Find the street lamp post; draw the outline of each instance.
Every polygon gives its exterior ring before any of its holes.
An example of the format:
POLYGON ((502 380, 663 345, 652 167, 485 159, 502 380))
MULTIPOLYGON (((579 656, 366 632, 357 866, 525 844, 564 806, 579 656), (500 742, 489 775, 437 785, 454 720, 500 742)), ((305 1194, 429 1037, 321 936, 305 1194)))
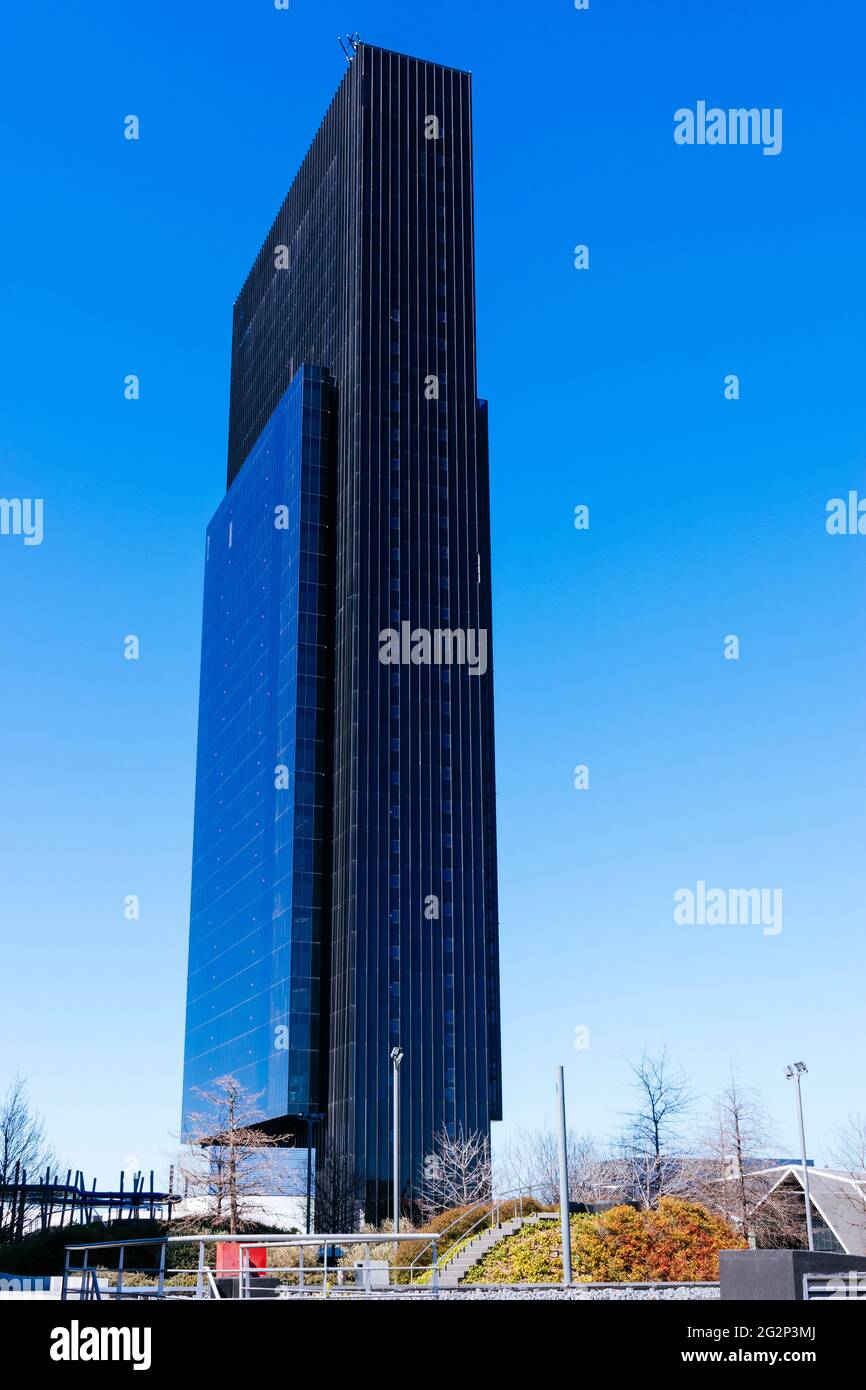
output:
POLYGON ((563 1285, 570 1286, 572 1282, 572 1271, 567 1144, 567 1132, 563 1066, 556 1067, 558 1106, 558 1144, 560 1199, 560 1212, 563 1272, 563 1285))
POLYGON ((312 1178, 312 1126, 321 1122, 325 1118, 324 1114, 316 1112, 304 1112, 303 1117, 306 1121, 306 1136, 307 1142, 306 1165, 307 1170, 306 1179, 306 1218, 305 1225, 307 1234, 311 1234, 311 1200, 312 1178))
POLYGON ((312 1176, 312 1118, 308 1112, 306 1116, 307 1144, 306 1160, 307 1164, 306 1187, 306 1211, 305 1228, 306 1234, 310 1234, 311 1226, 311 1198, 312 1176))
POLYGON ((401 1047, 395 1045, 390 1054, 393 1067, 393 1229, 395 1234, 399 1234, 400 1222, 400 1162, 399 1139, 400 1130, 399 1083, 399 1067, 404 1055, 401 1047))
POLYGON ((814 1242, 806 1146, 801 1093, 801 1076, 808 1070, 804 1062, 797 1062, 788 1066, 786 1070, 786 1078, 795 1080, 796 1098, 802 1162, 806 1217, 808 1249, 814 1252, 814 1242))

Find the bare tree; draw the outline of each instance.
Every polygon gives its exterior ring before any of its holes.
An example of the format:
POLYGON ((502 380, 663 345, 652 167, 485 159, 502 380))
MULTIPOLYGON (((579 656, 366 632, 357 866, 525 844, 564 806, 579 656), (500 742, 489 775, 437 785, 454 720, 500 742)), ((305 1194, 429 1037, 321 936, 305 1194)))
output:
POLYGON ((687 1164, 681 1155, 672 1153, 657 1153, 646 1148, 633 1130, 626 1128, 616 1138, 612 1146, 611 1167, 614 1178, 609 1195, 613 1200, 624 1203, 632 1203, 647 1209, 654 1207, 662 1196, 684 1195, 691 1185, 687 1164))
POLYGON ((489 1142, 487 1135, 475 1130, 466 1135, 460 1126, 453 1136, 444 1124, 434 1137, 433 1152, 424 1158, 420 1186, 420 1205, 423 1215, 427 1218, 454 1207, 471 1205, 492 1199, 493 1176, 489 1142))
POLYGON ((751 1233, 758 1248, 801 1248, 806 1246, 804 1191, 798 1183, 786 1182, 772 1190, 777 1178, 776 1173, 758 1174, 751 1176, 749 1187, 754 1192, 760 1192, 762 1184, 766 1195, 754 1200, 751 1233))
POLYGON ((842 1171, 852 1181, 838 1184, 838 1193, 851 1207, 852 1218, 858 1225, 862 1223, 866 1206, 866 1114, 849 1115, 846 1125, 836 1127, 830 1157, 833 1167, 842 1171))
POLYGON ((658 1057, 653 1057, 644 1049, 638 1062, 628 1062, 634 1077, 633 1085, 639 1102, 638 1108, 629 1115, 631 1132, 642 1148, 659 1157, 679 1140, 682 1117, 693 1109, 695 1099, 689 1089, 687 1079, 681 1068, 672 1066, 667 1057, 667 1050, 664 1046, 658 1057))
POLYGON ((732 1065, 727 1083, 713 1103, 711 1122, 700 1146, 706 1158, 692 1168, 693 1195, 722 1216, 746 1238, 754 1237, 759 1223, 768 1229, 771 1224, 781 1225, 781 1211, 775 1214, 773 1198, 768 1205, 765 1200, 772 1180, 758 1171, 778 1141, 768 1120, 764 1101, 757 1092, 742 1085, 732 1065), (760 1219, 757 1209, 764 1204, 760 1219))
POLYGON ((661 1196, 684 1189, 683 1163, 680 1152, 682 1122, 694 1107, 694 1099, 683 1070, 671 1064, 664 1047, 658 1056, 653 1057, 644 1049, 639 1059, 629 1063, 638 1103, 636 1109, 627 1115, 627 1122, 615 1145, 617 1171, 624 1175, 625 1195, 647 1207, 654 1205, 661 1196))
MULTIPOLYGON (((555 1205, 559 1200, 559 1169, 558 1136, 546 1123, 544 1128, 532 1131, 522 1128, 516 1130, 496 1159, 497 1190, 504 1194, 520 1192, 534 1196, 543 1206, 555 1205)), ((567 1135, 567 1153, 569 1180, 569 1200, 576 1202, 594 1203, 611 1198, 616 1178, 610 1159, 601 1153, 596 1140, 591 1135, 580 1135, 570 1129, 567 1135)))
POLYGON ((362 1198, 362 1184, 354 1155, 339 1148, 331 1137, 326 1137, 316 1155, 315 1200, 315 1228, 317 1232, 339 1234, 356 1230, 359 1219, 359 1210, 362 1198))
POLYGON ((835 1128, 833 1148, 830 1155, 832 1167, 840 1169, 850 1176, 860 1179, 866 1177, 866 1114, 849 1115, 846 1125, 835 1128))
MULTIPOLYGON (((0 1185, 10 1185, 17 1181, 39 1182, 56 1163, 56 1155, 46 1136, 43 1121, 30 1107, 25 1079, 17 1074, 12 1080, 0 1105, 0 1185)), ((0 1240, 10 1233, 16 1218, 26 1221, 28 1212, 15 1212, 9 1203, 5 1203, 0 1194, 0 1240)))
POLYGON ((208 1109, 190 1115, 187 1138, 189 1158, 181 1162, 180 1170, 191 1196, 205 1199, 207 1214, 217 1225, 228 1219, 230 1234, 238 1234, 261 1206, 255 1199, 264 1195, 274 1195, 275 1180, 273 1166, 267 1162, 266 1151, 289 1146, 294 1142, 289 1135, 272 1135, 255 1126, 262 1114, 257 1106, 263 1092, 252 1094, 234 1077, 229 1075, 216 1079, 212 1089, 196 1088, 195 1092, 208 1109))

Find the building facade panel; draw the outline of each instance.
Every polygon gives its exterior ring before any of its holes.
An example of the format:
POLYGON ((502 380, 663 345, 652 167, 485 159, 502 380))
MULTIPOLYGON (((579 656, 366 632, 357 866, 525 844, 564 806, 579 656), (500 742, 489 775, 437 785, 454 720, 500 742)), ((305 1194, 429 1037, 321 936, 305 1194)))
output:
POLYGON ((321 1045, 322 955, 330 869, 331 630, 332 588, 329 548, 334 404, 331 378, 319 368, 301 367, 266 425, 207 531, 184 1085, 184 1116, 206 1110, 199 1096, 222 1077, 233 1075, 257 1101, 264 1120, 299 1116, 322 1102, 321 1045))

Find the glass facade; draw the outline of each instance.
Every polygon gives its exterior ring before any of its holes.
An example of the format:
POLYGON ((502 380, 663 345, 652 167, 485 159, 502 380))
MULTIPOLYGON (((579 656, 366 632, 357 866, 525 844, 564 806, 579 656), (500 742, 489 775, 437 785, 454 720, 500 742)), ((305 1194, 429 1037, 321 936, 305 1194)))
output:
MULTIPOLYGON (((196 1075, 217 1038, 212 1075, 236 1069, 248 1042, 248 1074, 267 1095, 272 1122, 321 1107, 330 1144, 358 1172, 360 1200, 372 1222, 391 1212, 391 1048, 401 1048, 401 1193, 408 1202, 439 1129, 488 1132, 501 1107, 487 425, 476 379, 471 79, 464 73, 361 44, 235 305, 227 496, 212 525, 206 584, 192 934, 188 1076, 196 1075), (246 520, 240 528, 251 549, 242 566, 227 548, 227 524, 266 502, 262 474, 298 447, 298 396, 318 384, 329 394, 329 432, 315 436, 329 462, 316 516, 324 517, 313 606, 292 628, 291 603, 308 601, 303 581, 294 600, 280 572, 292 550, 246 520), (311 777, 311 840, 297 807, 287 821, 256 719, 263 650, 272 666, 274 758, 311 777), (281 612, 263 648, 239 639, 240 594, 224 598, 231 561, 242 575, 281 612), (464 639, 484 661, 425 661, 423 649, 384 665, 381 633, 389 631, 464 639), (290 724, 288 673, 295 664, 315 686, 314 749, 278 737, 290 724), (238 954, 253 910, 266 945, 255 981, 238 954), (268 1029, 286 1020, 292 1042, 285 1057, 270 1057, 268 1029), (220 685, 219 655, 230 647, 237 680, 220 685), (325 638, 301 656, 305 616, 325 638), (228 836, 240 860, 216 860, 221 836, 228 836), (228 926, 236 955, 219 968, 228 926), (250 860, 252 815, 261 857, 250 860), (222 718, 244 735, 220 738, 222 718), (219 800, 225 778, 238 794, 219 800)), ((305 707, 293 727, 307 729, 305 707)))
POLYGON ((330 669, 328 649, 331 609, 328 546, 332 386, 326 372, 302 367, 277 407, 207 531, 184 1085, 184 1115, 206 1110, 196 1092, 229 1073, 260 1098, 258 1105, 265 1119, 297 1115, 318 1104, 320 1093, 322 965, 322 904, 326 896, 330 669))

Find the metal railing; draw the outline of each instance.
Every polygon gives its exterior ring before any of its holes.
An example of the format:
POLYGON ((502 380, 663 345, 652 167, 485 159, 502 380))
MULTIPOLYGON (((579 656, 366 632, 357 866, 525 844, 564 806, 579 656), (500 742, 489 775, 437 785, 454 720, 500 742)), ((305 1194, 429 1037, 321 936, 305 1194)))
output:
POLYGON ((238 1278, 238 1297, 251 1298, 257 1280, 278 1273, 265 1267, 253 1266, 250 1253, 253 1249, 297 1249, 297 1264, 278 1268, 284 1291, 293 1289, 306 1295, 345 1291, 373 1293, 377 1287, 371 1257, 371 1247, 424 1243, 408 1265, 388 1261, 387 1285, 406 1280, 410 1287, 421 1282, 438 1292, 441 1270, 476 1233, 503 1225, 503 1208, 511 1208, 505 1220, 524 1220, 524 1204, 534 1200, 532 1189, 522 1188, 473 1203, 440 1232, 318 1234, 314 1235, 180 1235, 70 1244, 66 1248, 61 1299, 211 1298, 221 1298, 217 1281, 205 1255, 208 1244, 235 1244, 238 1248, 238 1264, 229 1277, 238 1278), (196 1265, 169 1265, 169 1245, 196 1245, 198 1249, 196 1265), (127 1251, 136 1248, 158 1250, 158 1262, 150 1267, 128 1267, 127 1251), (343 1245, 363 1248, 365 1258, 350 1268, 334 1260, 333 1248, 343 1245), (100 1287, 99 1272, 113 1274, 98 1259, 109 1251, 118 1251, 115 1285, 100 1287), (127 1275, 153 1274, 154 1284, 141 1285, 124 1282, 127 1275), (311 1249, 323 1252, 323 1260, 310 1262, 304 1258, 311 1249), (194 1283, 180 1284, 177 1277, 194 1275, 194 1283), (84 1254, 81 1264, 70 1263, 72 1254, 84 1254))
MULTIPOLYGON (((416 1233, 415 1240, 423 1240, 427 1237, 427 1243, 406 1268, 409 1274, 409 1284, 415 1283, 416 1267, 424 1258, 435 1242, 443 1250, 447 1244, 463 1247, 472 1234, 485 1229, 494 1229, 502 1225, 501 1215, 503 1205, 513 1205, 516 1209, 506 1220, 524 1219, 524 1201, 534 1201, 532 1188, 515 1190, 501 1194, 494 1198, 486 1198, 472 1204, 442 1230, 434 1235, 423 1232, 416 1233), (479 1215, 459 1236, 449 1242, 449 1234, 475 1212, 479 1215)), ((448 1249, 440 1263, 440 1273, 455 1256, 457 1252, 448 1249)), ((426 1278, 427 1265, 417 1277, 426 1278)), ((536 1215, 537 1208, 529 1214, 536 1215)))
POLYGON ((76 1292, 81 1300, 100 1299, 103 1295, 99 1285, 99 1266, 90 1263, 90 1252, 115 1250, 119 1251, 116 1275, 117 1282, 110 1295, 115 1298, 142 1296, 144 1292, 129 1286, 124 1290, 123 1283, 126 1267, 126 1250, 132 1247, 159 1248, 159 1263, 152 1271, 135 1269, 134 1273, 151 1272, 157 1274, 156 1297, 163 1297, 164 1293, 166 1270, 166 1247, 169 1240, 174 1238, 158 1237, 102 1242, 93 1242, 66 1245, 61 1297, 61 1301, 68 1301, 70 1291, 76 1292), (80 1265, 71 1265, 69 1256, 74 1252, 83 1252, 85 1261, 80 1265))
MULTIPOLYGON (((238 1280, 238 1297, 245 1300, 253 1296, 257 1280, 278 1274, 283 1287, 274 1294, 295 1289, 305 1295, 328 1294, 337 1291, 372 1293, 377 1289, 370 1254, 373 1245, 390 1246, 419 1239, 416 1233, 361 1234, 349 1233, 306 1235, 197 1235, 169 1236, 71 1244, 66 1247, 60 1300, 123 1299, 220 1299, 219 1277, 207 1263, 206 1248, 209 1244, 234 1244, 238 1249, 238 1264, 226 1277, 238 1280), (168 1262, 169 1245, 193 1245, 198 1247, 197 1264, 172 1266, 168 1262), (158 1250, 158 1262, 151 1266, 128 1266, 127 1250, 147 1248, 158 1250), (268 1270, 268 1251, 298 1250, 298 1264, 268 1270), (333 1251, 343 1245, 363 1247, 365 1259, 347 1267, 335 1259, 333 1251), (143 1286, 124 1283, 126 1274, 138 1276, 152 1274, 155 1282, 143 1286), (117 1271, 107 1270, 99 1257, 117 1251, 117 1271), (265 1266, 252 1265, 251 1251, 265 1249, 265 1266), (323 1252, 323 1261, 306 1262, 305 1255, 310 1249, 323 1252), (100 1286, 100 1274, 116 1275, 114 1285, 100 1286), (192 1277, 195 1283, 181 1284, 172 1282, 177 1276, 192 1277), (84 1254, 82 1263, 71 1262, 74 1254, 84 1254)), ((438 1292, 439 1280, 438 1235, 431 1238, 432 1251, 430 1269, 432 1292, 438 1292)), ((388 1262, 386 1266, 388 1288, 397 1269, 388 1262)))

